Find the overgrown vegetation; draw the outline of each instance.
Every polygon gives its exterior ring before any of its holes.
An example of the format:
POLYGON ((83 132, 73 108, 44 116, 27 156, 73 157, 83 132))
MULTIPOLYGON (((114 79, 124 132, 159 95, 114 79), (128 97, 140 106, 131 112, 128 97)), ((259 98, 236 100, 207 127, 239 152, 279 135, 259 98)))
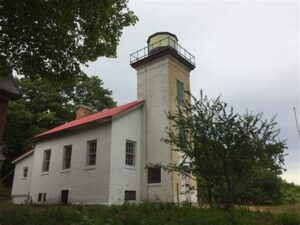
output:
POLYGON ((214 209, 203 209, 191 207, 178 207, 172 204, 151 204, 148 203, 137 206, 133 205, 111 206, 66 206, 16 206, 18 205, 3 206, 0 210, 0 224, 3 225, 67 225, 140 225, 300 225, 300 216, 295 212, 287 212, 276 215, 270 213, 260 212, 253 212, 244 210, 236 209, 229 211, 222 211, 214 209))
POLYGON ((201 92, 199 100, 192 95, 192 104, 189 100, 179 104, 175 113, 169 113, 168 118, 171 124, 167 131, 167 137, 163 139, 165 143, 170 144, 173 150, 183 156, 183 160, 175 164, 163 165, 166 170, 178 172, 184 176, 188 176, 197 181, 198 195, 201 200, 212 206, 216 205, 229 209, 235 204, 243 205, 248 204, 278 204, 282 201, 281 182, 279 176, 283 170, 284 160, 286 145, 285 141, 279 139, 279 130, 276 122, 274 118, 269 120, 263 119, 262 114, 255 114, 247 112, 244 114, 237 114, 226 102, 222 101, 219 97, 215 99, 210 99, 201 92))
POLYGON ((290 183, 284 182, 282 186, 283 198, 283 202, 291 204, 300 203, 300 186, 293 184, 295 183, 290 183))

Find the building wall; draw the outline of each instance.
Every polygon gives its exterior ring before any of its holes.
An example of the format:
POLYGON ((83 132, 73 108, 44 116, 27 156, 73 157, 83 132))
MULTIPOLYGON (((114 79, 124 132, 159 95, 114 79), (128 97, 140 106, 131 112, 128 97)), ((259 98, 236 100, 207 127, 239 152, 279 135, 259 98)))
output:
POLYGON ((52 139, 47 140, 37 143, 35 149, 32 182, 30 192, 33 202, 37 202, 38 197, 38 193, 47 193, 47 203, 58 203, 61 199, 61 190, 69 190, 69 202, 74 203, 91 203, 108 204, 109 189, 109 184, 111 145, 111 123, 107 123, 100 126, 83 128, 77 131, 70 132, 69 134, 61 134, 52 139), (97 140, 96 166, 90 167, 86 167, 87 147, 87 141, 93 140, 97 140), (68 170, 62 170, 63 152, 63 147, 72 144, 71 168, 68 170), (42 173, 42 168, 43 154, 46 149, 51 149, 51 156, 49 172, 46 173, 42 173))
POLYGON ((109 200, 110 204, 120 204, 124 202, 125 190, 130 191, 136 191, 136 202, 140 202, 141 198, 140 185, 141 156, 141 147, 142 125, 141 120, 142 112, 142 108, 138 107, 130 112, 126 112, 118 117, 113 118, 112 127, 111 144, 112 142, 111 151, 111 158, 110 181, 110 187, 109 200), (129 166, 125 164, 126 144, 126 140, 135 141, 135 166, 129 166))
MULTIPOLYGON (((170 98, 169 105, 169 110, 172 114, 176 114, 177 108, 177 99, 176 101, 177 93, 177 88, 176 86, 177 80, 181 81, 184 85, 184 91, 190 92, 190 70, 187 66, 180 62, 174 57, 169 57, 169 98, 170 98)), ((194 190, 192 193, 187 193, 185 185, 187 184, 185 180, 187 179, 183 180, 181 175, 176 172, 172 172, 173 189, 174 197, 174 201, 176 202, 178 197, 180 202, 190 202, 192 199, 194 202, 195 192, 194 190)), ((172 163, 177 164, 182 161, 182 157, 176 152, 172 151, 172 163)), ((190 102, 190 96, 186 93, 184 93, 184 100, 190 102)), ((196 187, 195 183, 192 179, 188 179, 188 183, 196 187)), ((178 130, 174 130, 175 134, 178 130)))
POLYGON ((33 154, 29 156, 28 156, 17 163, 16 162, 15 169, 13 183, 12 191, 11 194, 13 203, 18 204, 25 204, 28 199, 30 188, 32 174, 33 164, 33 154), (28 167, 28 175, 25 179, 23 176, 23 169, 24 167, 28 167))
POLYGON ((161 164, 166 165, 171 162, 171 156, 170 147, 161 141, 162 138, 166 136, 166 127, 169 123, 166 114, 169 110, 169 84, 168 79, 169 61, 168 57, 164 57, 141 66, 137 68, 138 94, 138 99, 146 99, 145 105, 143 111, 143 123, 146 128, 144 132, 144 136, 142 144, 142 159, 141 164, 142 175, 141 173, 142 200, 157 201, 162 201, 169 202, 173 201, 172 184, 172 176, 165 171, 161 170, 161 184, 148 184, 147 179, 147 169, 144 168, 148 165, 154 165, 161 164))
MULTIPOLYGON (((139 100, 145 99, 146 100, 143 117, 143 123, 145 124, 146 128, 143 135, 142 144, 146 148, 142 148, 143 153, 142 162, 142 167, 151 164, 158 164, 167 165, 170 163, 178 163, 181 159, 177 152, 172 152, 170 146, 162 142, 161 139, 167 136, 166 127, 172 127, 166 115, 167 112, 176 113, 177 107, 176 94, 177 96, 176 80, 183 82, 185 91, 190 91, 190 69, 185 65, 170 55, 167 55, 151 62, 145 63, 137 68, 138 96, 139 100)), ((189 195, 182 194, 182 178, 176 172, 168 173, 162 170, 162 180, 161 184, 147 184, 147 170, 142 170, 141 184, 142 186, 142 198, 152 201, 164 201, 173 202, 184 201, 187 199, 191 199, 189 195)), ((189 96, 185 93, 185 100, 189 100, 189 96)))

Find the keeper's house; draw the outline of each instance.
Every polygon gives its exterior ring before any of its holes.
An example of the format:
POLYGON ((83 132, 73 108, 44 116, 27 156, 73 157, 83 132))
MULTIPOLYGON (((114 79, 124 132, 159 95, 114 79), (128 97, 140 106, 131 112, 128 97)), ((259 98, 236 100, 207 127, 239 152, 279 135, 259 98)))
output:
POLYGON ((34 137, 35 147, 14 160, 15 170, 12 192, 13 203, 24 203, 28 202, 39 203, 110 204, 120 204, 126 201, 140 202, 144 201, 183 202, 196 201, 196 193, 185 193, 183 184, 190 183, 189 179, 183 178, 174 172, 170 173, 163 170, 158 166, 152 167, 148 165, 163 165, 180 162, 181 158, 176 152, 171 151, 171 147, 161 141, 161 137, 166 137, 166 128, 170 123, 166 116, 165 112, 174 112, 177 108, 176 104, 189 98, 183 91, 190 91, 190 71, 195 68, 194 57, 179 45, 177 37, 169 32, 159 32, 148 37, 148 47, 131 54, 131 65, 137 72, 137 100, 115 108, 95 113, 88 107, 78 106, 76 119, 53 129, 49 130, 34 137))

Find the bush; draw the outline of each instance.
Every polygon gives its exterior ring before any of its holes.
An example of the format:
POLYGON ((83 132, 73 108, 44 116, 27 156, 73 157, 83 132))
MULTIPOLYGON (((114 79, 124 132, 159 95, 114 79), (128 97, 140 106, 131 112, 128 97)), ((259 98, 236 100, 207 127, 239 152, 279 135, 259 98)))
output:
POLYGON ((289 212, 285 212, 278 215, 278 220, 277 218, 279 225, 300 225, 300 214, 299 214, 294 211, 287 211, 289 212))
POLYGON ((254 212, 238 209, 234 209, 230 211, 224 211, 216 209, 202 209, 189 206, 179 207, 173 204, 162 204, 146 203, 138 206, 126 204, 118 206, 84 205, 75 206, 45 205, 42 206, 36 205, 31 206, 27 205, 10 205, 0 206, 0 224, 3 225, 68 225, 166 225, 255 225, 299 225, 299 216, 295 213, 286 213, 276 216, 270 213, 262 212, 254 212))

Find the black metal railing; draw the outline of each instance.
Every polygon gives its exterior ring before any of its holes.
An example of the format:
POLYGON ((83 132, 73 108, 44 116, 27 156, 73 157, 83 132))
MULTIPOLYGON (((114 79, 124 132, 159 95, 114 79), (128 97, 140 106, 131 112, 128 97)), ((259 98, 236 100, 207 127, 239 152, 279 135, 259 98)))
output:
POLYGON ((169 37, 167 37, 159 41, 141 49, 131 54, 130 55, 130 64, 134 63, 138 61, 147 57, 153 53, 161 49, 162 48, 170 48, 174 50, 182 57, 188 61, 193 65, 195 66, 195 57, 185 49, 181 46, 175 41, 169 37))

